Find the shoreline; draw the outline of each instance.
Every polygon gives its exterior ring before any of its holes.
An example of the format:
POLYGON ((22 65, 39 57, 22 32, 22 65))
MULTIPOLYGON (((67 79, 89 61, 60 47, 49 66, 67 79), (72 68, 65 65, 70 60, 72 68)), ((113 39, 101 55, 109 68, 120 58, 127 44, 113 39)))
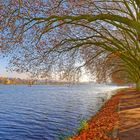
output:
POLYGON ((123 88, 124 89, 119 88, 121 89, 114 90, 112 95, 111 98, 106 101, 105 102, 98 112, 88 120, 87 121, 83 126, 80 131, 76 134, 68 138, 68 140, 93 140, 94 137, 94 140, 118 140, 117 136, 117 132, 119 119, 118 111, 119 107, 119 103, 120 99, 123 95, 124 94, 123 91, 127 90, 123 88))

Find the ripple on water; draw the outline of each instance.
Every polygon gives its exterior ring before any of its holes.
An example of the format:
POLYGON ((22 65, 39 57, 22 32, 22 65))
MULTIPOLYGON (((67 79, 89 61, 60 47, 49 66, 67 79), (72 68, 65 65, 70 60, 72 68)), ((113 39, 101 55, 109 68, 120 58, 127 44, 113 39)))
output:
POLYGON ((12 85, 10 86, 0 85, 0 140, 56 140, 63 135, 72 134, 78 126, 81 120, 87 118, 95 113, 101 106, 103 102, 99 101, 99 98, 106 98, 108 95, 104 93, 105 89, 109 91, 118 87, 109 86, 101 85, 103 86, 95 85, 85 85, 63 86, 34 86, 30 87, 26 86, 16 86, 12 85))

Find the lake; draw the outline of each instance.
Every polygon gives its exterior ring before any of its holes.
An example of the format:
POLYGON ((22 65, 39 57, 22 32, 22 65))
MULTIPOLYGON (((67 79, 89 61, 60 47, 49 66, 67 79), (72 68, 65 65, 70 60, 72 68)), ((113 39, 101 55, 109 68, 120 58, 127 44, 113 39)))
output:
POLYGON ((112 92, 111 91, 118 88, 117 86, 103 85, 105 84, 100 85, 96 84, 84 84, 80 85, 35 85, 30 87, 26 85, 0 85, 0 140, 59 140, 65 136, 70 135, 75 133, 77 128, 82 120, 87 119, 98 111, 103 104, 103 99, 106 100, 111 97, 112 92))

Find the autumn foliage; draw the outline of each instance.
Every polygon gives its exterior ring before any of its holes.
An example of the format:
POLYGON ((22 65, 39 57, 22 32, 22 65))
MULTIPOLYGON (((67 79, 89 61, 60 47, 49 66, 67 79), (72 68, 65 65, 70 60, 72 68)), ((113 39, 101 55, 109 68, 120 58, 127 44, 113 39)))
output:
POLYGON ((112 135, 119 120, 118 112, 117 114, 119 100, 122 95, 122 94, 120 91, 117 95, 113 96, 110 100, 106 102, 99 112, 89 120, 87 125, 86 128, 83 128, 80 133, 70 138, 70 140, 115 140, 113 139, 119 140, 119 138, 113 138, 113 135, 112 135))

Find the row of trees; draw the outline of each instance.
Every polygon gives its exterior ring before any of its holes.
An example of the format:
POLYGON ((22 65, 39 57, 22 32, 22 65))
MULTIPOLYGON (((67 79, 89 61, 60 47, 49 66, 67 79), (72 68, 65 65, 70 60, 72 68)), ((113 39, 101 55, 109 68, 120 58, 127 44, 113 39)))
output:
POLYGON ((73 83, 77 81, 67 82, 69 81, 61 81, 49 79, 39 79, 41 80, 37 79, 27 79, 15 78, 1 77, 0 78, 0 84, 9 85, 56 85, 71 84, 75 84, 73 83))
POLYGON ((30 80, 32 79, 28 80, 17 78, 12 78, 0 77, 0 84, 15 84, 19 85, 22 84, 31 85, 35 83, 35 80, 30 80))
POLYGON ((0 3, 0 31, 1 39, 0 41, 2 53, 11 53, 11 65, 13 70, 24 72, 30 72, 35 75, 40 75, 44 77, 50 76, 55 71, 62 74, 62 78, 69 77, 66 79, 71 80, 73 76, 79 76, 83 68, 94 76, 98 82, 116 78, 123 79, 123 81, 128 82, 136 83, 136 88, 140 90, 140 0, 108 0, 104 1, 98 0, 52 0, 40 1, 36 0, 32 1, 24 0, 12 0, 6 1, 2 0, 0 3))

